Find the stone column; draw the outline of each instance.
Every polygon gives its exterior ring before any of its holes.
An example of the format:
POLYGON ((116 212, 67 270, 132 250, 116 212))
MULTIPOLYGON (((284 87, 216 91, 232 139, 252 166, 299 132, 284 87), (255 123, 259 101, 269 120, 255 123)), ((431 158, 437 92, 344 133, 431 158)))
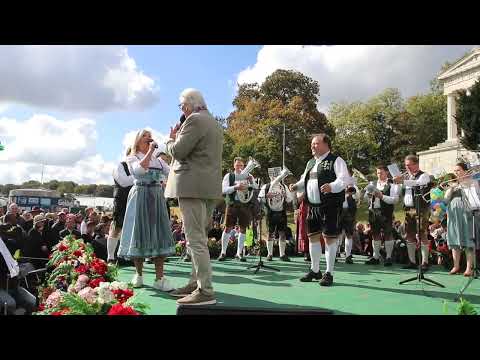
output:
POLYGON ((456 121, 454 117, 456 113, 456 104, 455 93, 452 93, 447 95, 447 141, 453 141, 457 140, 458 137, 458 133, 456 121))

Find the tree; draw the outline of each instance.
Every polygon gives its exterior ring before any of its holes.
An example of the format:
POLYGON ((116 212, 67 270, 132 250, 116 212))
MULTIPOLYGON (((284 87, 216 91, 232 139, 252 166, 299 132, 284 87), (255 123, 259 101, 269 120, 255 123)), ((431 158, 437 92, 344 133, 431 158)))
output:
POLYGON ((240 85, 238 93, 233 102, 234 110, 227 119, 224 142, 224 172, 231 170, 233 158, 238 155, 247 158, 252 155, 261 165, 261 169, 255 170, 254 175, 268 179, 267 172, 268 167, 282 166, 283 144, 283 129, 284 123, 286 128, 286 138, 285 165, 298 177, 303 172, 306 161, 311 157, 310 148, 310 136, 315 133, 326 132, 333 136, 333 129, 328 122, 326 116, 317 109, 319 87, 317 82, 298 72, 287 70, 276 70, 259 87, 256 83, 240 85))
POLYGON ((458 97, 457 102, 458 106, 455 118, 459 127, 464 131, 464 136, 459 137, 461 144, 467 149, 473 151, 480 151, 480 81, 478 81, 470 88, 470 95, 467 95, 466 91, 461 91, 458 97))
POLYGON ((395 125, 404 108, 402 98, 398 89, 388 89, 364 103, 360 102, 346 103, 334 103, 329 110, 329 117, 332 124, 335 128, 334 150, 346 160, 348 164, 367 174, 373 166, 380 162, 388 163, 393 159, 394 149, 392 143, 395 137, 395 125))

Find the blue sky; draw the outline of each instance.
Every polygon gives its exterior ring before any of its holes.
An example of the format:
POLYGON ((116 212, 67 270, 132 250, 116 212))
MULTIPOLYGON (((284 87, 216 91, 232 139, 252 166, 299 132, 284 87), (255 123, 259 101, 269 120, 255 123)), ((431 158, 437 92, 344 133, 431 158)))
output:
POLYGON ((328 115, 328 109, 332 102, 365 100, 389 87, 399 89, 404 97, 428 92, 430 80, 436 77, 441 66, 447 61, 453 62, 476 46, 471 45, 425 46, 388 45, 296 46, 281 45, 273 46, 200 46, 0 46, 0 141, 7 149, 0 153, 0 184, 19 183, 32 179, 40 180, 44 163, 44 180, 70 180, 80 183, 112 183, 111 173, 124 151, 126 143, 136 129, 151 127, 158 138, 169 135, 169 129, 179 120, 178 97, 182 90, 191 87, 201 90, 213 115, 226 117, 233 109, 232 103, 236 90, 236 83, 261 82, 277 68, 297 70, 319 82, 320 90, 319 109, 328 115))

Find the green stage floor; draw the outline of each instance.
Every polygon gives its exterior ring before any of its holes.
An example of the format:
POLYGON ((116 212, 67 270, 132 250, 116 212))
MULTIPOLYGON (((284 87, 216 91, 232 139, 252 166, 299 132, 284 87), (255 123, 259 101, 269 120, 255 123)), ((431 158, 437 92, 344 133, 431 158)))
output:
MULTIPOLYGON (((285 309, 292 310, 310 308, 328 309, 339 315, 441 315, 445 314, 444 300, 447 300, 447 314, 453 315, 457 313, 458 304, 453 301, 468 279, 462 275, 451 275, 441 266, 433 266, 425 276, 443 284, 445 289, 423 282, 414 281, 400 286, 398 282, 416 275, 415 270, 403 270, 397 263, 391 267, 364 265, 365 256, 354 256, 354 265, 344 264, 344 258, 339 259, 335 267, 333 287, 320 287, 318 282, 302 283, 298 279, 305 274, 309 265, 300 257, 292 258, 290 263, 282 262, 277 259, 264 264, 280 268, 280 273, 262 269, 255 275, 252 270, 246 270, 247 265, 257 264, 258 257, 249 256, 246 263, 230 260, 223 262, 212 260, 214 288, 217 296, 218 306, 256 307, 266 309, 285 309)), ((139 300, 151 306, 147 314, 158 315, 175 315, 177 307, 174 298, 151 287, 154 279, 154 264, 146 264, 144 271, 144 287, 136 290, 139 300)), ((165 273, 175 286, 182 286, 186 284, 191 268, 191 263, 178 262, 178 258, 172 257, 165 267, 165 273)), ((474 279, 463 297, 474 305, 480 314, 480 279, 474 279)), ((124 267, 119 270, 119 280, 129 282, 134 274, 134 267, 124 267)), ((322 258, 321 270, 325 270, 325 262, 322 258)))

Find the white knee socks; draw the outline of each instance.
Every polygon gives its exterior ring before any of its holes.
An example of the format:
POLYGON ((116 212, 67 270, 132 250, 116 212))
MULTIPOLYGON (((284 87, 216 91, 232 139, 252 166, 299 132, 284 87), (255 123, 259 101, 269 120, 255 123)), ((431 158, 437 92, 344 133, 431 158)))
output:
POLYGON ((221 240, 222 244, 222 247, 221 254, 226 255, 227 248, 228 246, 229 236, 230 234, 223 231, 221 240))
POLYGON ((373 258, 377 259, 378 260, 380 256, 380 252, 381 242, 380 240, 374 240, 372 241, 373 249, 373 258))
POLYGON ((115 251, 119 240, 118 238, 116 239, 109 237, 107 239, 107 246, 108 260, 114 260, 115 258, 115 251))
POLYGON ((387 259, 391 259, 392 254, 394 246, 394 241, 392 240, 388 240, 390 241, 385 241, 385 243, 386 255, 387 259))
POLYGON ((346 236, 345 241, 345 251, 346 257, 349 257, 351 254, 352 249, 353 245, 353 238, 347 238, 346 236))
POLYGON ((335 242, 331 244, 325 244, 325 256, 327 265, 326 272, 328 272, 332 275, 334 274, 333 273, 335 261, 337 249, 337 242, 335 242))
POLYGON ((424 244, 422 244, 421 247, 422 260, 422 264, 428 264, 429 260, 429 249, 428 245, 424 244))
POLYGON ((273 251, 274 241, 272 240, 268 240, 267 242, 267 246, 268 254, 269 256, 273 256, 273 251))
POLYGON ((309 245, 309 249, 311 260, 311 270, 316 273, 320 272, 319 271, 319 266, 321 254, 322 254, 322 250, 320 242, 313 242, 315 243, 310 242, 309 245))
POLYGON ((242 256, 243 252, 244 245, 246 237, 246 234, 240 233, 238 236, 237 254, 237 256, 242 256))
POLYGON ((416 247, 416 243, 407 241, 407 246, 408 256, 411 263, 416 263, 415 257, 416 247))
POLYGON ((279 239, 279 249, 280 257, 284 256, 285 254, 286 242, 287 241, 283 239, 279 239))

